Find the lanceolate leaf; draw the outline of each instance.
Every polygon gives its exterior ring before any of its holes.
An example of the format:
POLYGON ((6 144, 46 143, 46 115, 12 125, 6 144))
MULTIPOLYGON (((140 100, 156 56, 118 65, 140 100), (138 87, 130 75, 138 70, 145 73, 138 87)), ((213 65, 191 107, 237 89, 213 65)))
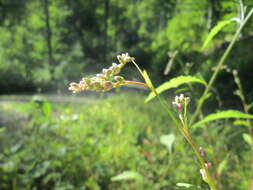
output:
POLYGON ((212 27, 212 29, 208 35, 202 47, 202 49, 205 49, 212 40, 218 33, 218 32, 222 30, 223 27, 229 24, 233 21, 235 21, 235 19, 229 19, 231 20, 227 20, 219 22, 213 29, 212 27))
MULTIPOLYGON (((206 85, 206 82, 203 80, 193 76, 181 76, 174 78, 169 81, 164 83, 157 88, 156 89, 157 93, 159 94, 163 92, 172 88, 176 88, 183 84, 188 83, 200 83, 206 85)), ((155 93, 151 92, 147 98, 146 98, 145 102, 147 102, 154 98, 155 97, 155 93)))
POLYGON ((148 86, 148 87, 152 89, 153 87, 151 80, 146 71, 145 69, 142 73, 142 75, 145 81, 148 86))
POLYGON ((179 187, 181 187, 185 189, 185 188, 188 189, 196 189, 194 190, 198 189, 201 189, 201 187, 194 185, 186 183, 177 183, 176 185, 179 187))
POLYGON ((252 145, 252 139, 250 135, 246 133, 243 133, 242 136, 245 142, 249 144, 251 147, 252 145))
POLYGON ((227 164, 229 156, 229 154, 226 154, 228 155, 224 158, 226 159, 224 159, 219 163, 217 171, 218 175, 221 175, 223 171, 227 168, 227 164))
POLYGON ((112 181, 125 181, 132 180, 139 181, 143 180, 143 178, 139 173, 132 171, 125 171, 120 174, 118 174, 118 175, 111 178, 112 181))
POLYGON ((248 127, 250 127, 250 123, 245 120, 236 120, 232 123, 235 125, 240 125, 248 127))
POLYGON ((248 105, 248 106, 249 111, 252 107, 253 109, 253 101, 252 103, 248 105))
POLYGON ((208 115, 198 122, 193 125, 192 127, 194 128, 199 127, 203 124, 208 122, 220 119, 233 118, 240 119, 238 118, 245 119, 253 119, 253 115, 244 113, 236 110, 225 110, 227 111, 222 111, 217 113, 211 114, 208 115))

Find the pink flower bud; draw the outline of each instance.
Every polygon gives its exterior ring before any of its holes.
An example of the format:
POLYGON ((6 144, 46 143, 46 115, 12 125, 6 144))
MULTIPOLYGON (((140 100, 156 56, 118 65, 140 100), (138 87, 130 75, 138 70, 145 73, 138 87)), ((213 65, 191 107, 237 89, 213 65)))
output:
POLYGON ((112 89, 113 87, 112 82, 108 81, 104 81, 102 84, 102 86, 105 88, 103 89, 107 91, 112 89))
POLYGON ((205 162, 205 167, 209 169, 212 167, 212 163, 211 162, 207 162, 206 164, 205 162))
POLYGON ((205 151, 202 147, 199 147, 199 152, 200 152, 202 156, 206 156, 206 152, 205 151))
POLYGON ((84 84, 85 84, 83 80, 82 79, 79 83, 80 86, 84 86, 84 84))
POLYGON ((183 106, 180 102, 177 106, 178 111, 181 112, 183 108, 183 106))

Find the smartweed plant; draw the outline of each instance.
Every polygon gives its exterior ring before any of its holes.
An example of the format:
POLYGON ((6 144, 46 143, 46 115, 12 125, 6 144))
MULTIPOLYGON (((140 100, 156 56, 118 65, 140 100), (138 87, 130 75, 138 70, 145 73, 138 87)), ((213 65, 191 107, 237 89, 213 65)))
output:
MULTIPOLYGON (((248 113, 249 108, 245 102, 245 100, 240 83, 237 78, 236 72, 234 72, 235 79, 240 91, 239 95, 242 101, 245 113, 235 110, 228 110, 210 114, 202 118, 200 118, 201 111, 204 104, 208 97, 210 97, 210 91, 216 79, 219 72, 222 68, 226 59, 239 36, 242 29, 253 13, 253 9, 251 9, 246 17, 244 17, 244 11, 245 9, 241 3, 241 11, 240 18, 234 18, 228 21, 224 21, 220 23, 212 29, 205 42, 203 47, 204 49, 207 45, 223 26, 233 21, 239 22, 238 28, 233 38, 217 65, 209 81, 207 82, 195 76, 187 75, 176 77, 156 88, 153 85, 146 71, 142 71, 135 61, 134 57, 132 57, 127 53, 116 56, 120 64, 112 63, 112 66, 107 69, 103 69, 102 72, 90 78, 83 78, 77 83, 70 83, 69 89, 74 93, 87 90, 99 92, 103 92, 108 91, 114 88, 117 88, 123 85, 131 84, 142 85, 149 88, 152 91, 145 101, 147 102, 156 97, 157 97, 163 107, 188 143, 190 144, 197 158, 200 165, 200 173, 203 180, 207 183, 211 190, 218 190, 216 179, 213 176, 210 169, 212 166, 211 162, 207 160, 205 150, 195 142, 191 132, 198 127, 200 127, 209 122, 214 120, 226 118, 235 118, 252 119, 253 116, 248 113), (192 114, 189 113, 188 109, 191 99, 183 94, 177 95, 172 103, 173 107, 160 97, 160 93, 161 93, 169 89, 178 87, 183 84, 190 84, 195 83, 203 84, 205 88, 201 97, 197 98, 196 107, 192 114), (119 74, 126 64, 132 62, 144 79, 145 82, 132 81, 126 80, 121 76, 119 74)), ((250 136, 250 140, 252 141, 252 136, 250 136)), ((252 135, 251 131, 248 132, 252 135)), ((248 119, 247 122, 249 124, 248 119)))

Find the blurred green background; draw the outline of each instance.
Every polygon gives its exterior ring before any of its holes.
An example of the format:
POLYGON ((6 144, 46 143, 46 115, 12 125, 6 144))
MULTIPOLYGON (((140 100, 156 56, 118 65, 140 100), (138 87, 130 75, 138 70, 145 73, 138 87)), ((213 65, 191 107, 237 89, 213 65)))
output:
MULTIPOLYGON (((142 67, 152 71, 152 78, 159 83, 177 75, 187 64, 191 66, 191 72, 195 74, 200 71, 203 76, 210 76, 210 70, 215 64, 238 26, 234 23, 224 28, 218 35, 210 47, 202 52, 201 47, 210 29, 219 22, 239 15, 239 1, 231 0, 167 0, 128 0, 124 1, 112 0, 77 0, 73 1, 63 0, 0 0, 0 9, 0 93, 23 93, 40 91, 45 92, 50 91, 65 90, 70 81, 79 80, 82 76, 92 73, 99 73, 103 67, 108 67, 112 61, 116 61, 116 56, 120 53, 129 52, 142 67), (179 51, 168 76, 163 75, 166 66, 175 51, 179 51)), ((227 62, 231 68, 238 69, 244 80, 245 88, 250 92, 252 77, 251 73, 253 57, 252 53, 252 28, 253 24, 252 19, 245 28, 230 58, 227 62)), ((222 79, 231 89, 233 87, 227 75, 223 72, 222 79)), ((253 4, 251 0, 245 0, 244 4, 251 8, 253 4)), ((132 74, 132 65, 129 66, 127 74, 132 74)), ((133 74, 127 77, 137 77, 133 74)))
MULTIPOLYGON (((73 190, 169 190, 186 189, 175 185, 180 182, 198 185, 207 190, 207 185, 201 180, 198 163, 192 151, 162 110, 158 102, 143 103, 148 92, 144 90, 123 88, 109 93, 97 94, 85 92, 75 96, 68 92, 68 84, 73 81, 79 81, 82 77, 96 73, 110 66, 112 62, 117 62, 116 55, 127 52, 136 59, 137 63, 148 71, 156 86, 176 76, 189 74, 201 76, 208 81, 213 69, 230 41, 238 26, 235 22, 223 28, 208 47, 203 50, 201 48, 210 30, 219 22, 239 15, 239 1, 231 0, 74 0, 0 0, 0 189, 7 190, 73 190), (113 182, 111 178, 125 171, 132 172, 133 179, 121 182, 113 182), (164 145, 163 139, 170 139, 171 145, 164 145)), ((244 135, 249 130, 242 126, 235 126, 230 119, 212 123, 206 128, 196 130, 193 134, 198 144, 205 148, 213 164, 212 173, 217 177, 219 189, 230 190, 246 190, 249 184, 250 175, 250 146, 244 135)), ((253 101, 252 81, 253 45, 253 18, 247 24, 226 62, 227 66, 222 70, 213 88, 213 96, 208 102, 204 113, 227 108, 242 109, 239 98, 233 94, 237 88, 230 70, 234 69, 238 71, 246 96, 247 103, 253 101)), ((123 70, 122 75, 130 80, 143 80, 130 63, 123 70)), ((180 91, 170 91, 165 97, 168 102, 180 91)), ((245 5, 252 9, 253 5, 252 0, 244 0, 245 5)), ((203 88, 195 88, 194 96, 199 96, 203 88)))

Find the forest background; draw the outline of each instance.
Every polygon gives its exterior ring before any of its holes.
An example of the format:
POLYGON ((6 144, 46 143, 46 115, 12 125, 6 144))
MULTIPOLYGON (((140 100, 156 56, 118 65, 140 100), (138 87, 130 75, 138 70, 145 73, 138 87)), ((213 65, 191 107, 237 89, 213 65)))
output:
MULTIPOLYGON (((96 72, 111 64, 117 54, 124 52, 128 52, 135 57, 142 67, 152 71, 152 77, 159 84, 179 74, 184 67, 190 67, 193 74, 200 73, 204 77, 208 76, 213 66, 227 45, 237 26, 236 22, 222 29, 210 47, 202 52, 201 47, 210 29, 220 21, 238 16, 238 1, 216 0, 203 0, 195 1, 191 0, 179 1, 172 0, 168 1, 158 0, 130 0, 126 1, 108 0, 77 0, 73 1, 59 0, 42 0, 38 1, 26 0, 1 0, 0 5, 0 54, 0 93, 26 93, 40 91, 46 92, 60 90, 64 91, 70 81, 79 80, 81 76, 96 72), (163 75, 168 62, 177 53, 169 75, 163 75)), ((252 95, 251 84, 252 75, 249 71, 252 67, 252 20, 244 30, 228 61, 231 68, 239 71, 246 91, 252 95)), ((227 96, 233 86, 229 75, 223 73, 219 78, 222 89, 225 83, 227 96)), ((252 6, 251 0, 245 0, 245 5, 252 6)), ((129 66, 129 73, 136 77, 132 72, 133 67, 129 66)))
MULTIPOLYGON (((145 89, 131 89, 123 87, 112 92, 99 94, 83 92, 75 96, 68 90, 69 83, 91 75, 111 66, 112 62, 118 62, 116 56, 127 51, 134 58, 142 69, 146 69, 155 86, 181 75, 191 75, 208 81, 239 25, 239 22, 231 22, 223 27, 204 49, 203 44, 212 28, 231 19, 242 15, 240 1, 232 0, 38 0, 0 0, 0 189, 49 190, 123 190, 208 189, 199 172, 200 168, 190 147, 182 137, 163 111, 157 101, 153 100, 147 104, 142 104, 148 93, 145 89), (117 179, 122 178, 122 174, 131 178, 123 181, 117 179)), ((212 122, 192 132, 194 138, 199 145, 205 149, 207 157, 212 163, 211 171, 217 181, 219 189, 232 189, 245 190, 253 183, 251 163, 251 154, 252 144, 249 124, 242 120, 226 119, 212 122)), ((228 57, 211 90, 200 118, 210 113, 228 109, 245 110, 251 114, 253 105, 252 73, 253 65, 253 18, 246 24, 228 57), (238 77, 244 94, 244 103, 238 96, 238 77)), ((184 92, 193 99, 189 106, 189 114, 193 110, 203 89, 193 83, 192 90, 186 85, 163 94, 166 101, 170 106, 175 95, 184 92)), ((124 67, 122 75, 129 80, 144 81, 131 63, 124 67)), ((244 5, 249 9, 253 7, 253 0, 243 0, 244 5)))

